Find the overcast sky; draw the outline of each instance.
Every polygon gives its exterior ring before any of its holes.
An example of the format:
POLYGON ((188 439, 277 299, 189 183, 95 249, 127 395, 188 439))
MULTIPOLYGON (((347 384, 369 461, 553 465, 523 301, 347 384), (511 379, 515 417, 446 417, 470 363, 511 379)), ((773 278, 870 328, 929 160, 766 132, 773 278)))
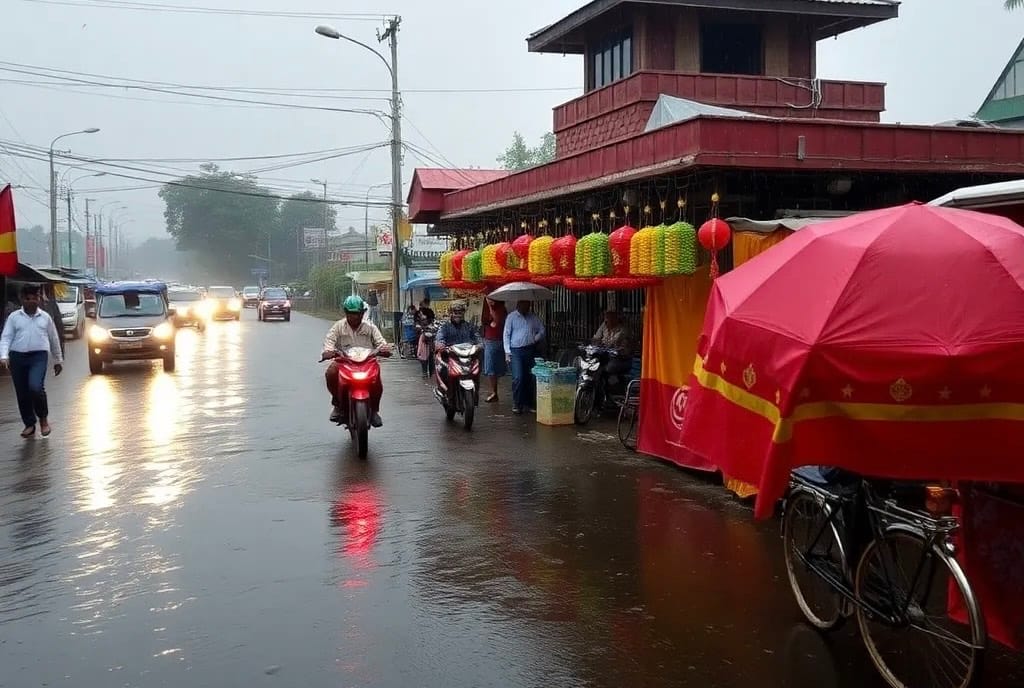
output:
MULTIPOLYGON (((528 54, 524 37, 584 4, 585 0, 371 0, 348 2, 313 0, 0 0, 0 62, 142 80, 188 85, 306 89, 354 89, 327 99, 294 98, 226 92, 222 95, 333 107, 387 109, 384 94, 373 90, 390 88, 386 68, 372 55, 356 46, 314 35, 315 19, 129 10, 124 6, 140 4, 298 12, 401 14, 400 77, 405 106, 404 138, 440 161, 462 166, 491 167, 516 128, 532 143, 551 127, 551 108, 581 93, 582 58, 528 54), (361 100, 338 100, 338 95, 354 96, 361 100)), ((208 158, 271 155, 361 146, 386 140, 388 131, 377 119, 365 115, 208 102, 176 95, 95 87, 38 87, 49 80, 11 71, 22 68, 0 63, 0 141, 19 141, 45 147, 58 133, 98 126, 102 132, 63 140, 57 147, 95 158, 208 158)), ((886 121, 930 123, 973 114, 1024 34, 1024 12, 1005 13, 1001 0, 905 0, 899 19, 819 43, 819 77, 888 82, 886 121)), ((322 190, 308 180, 327 177, 331 197, 364 197, 370 185, 389 182, 389 152, 381 149, 259 175, 275 191, 322 190)), ((85 197, 127 205, 132 239, 166 235, 156 188, 111 192, 140 182, 106 176, 76 181, 76 214, 82 214, 85 197)), ((31 160, 14 161, 0 149, 0 179, 35 188, 15 192, 19 225, 48 224, 45 163, 31 160)), ((352 37, 374 44, 379 21, 324 19, 352 37)), ((363 208, 341 208, 341 226, 362 225, 363 208)), ((406 152, 403 197, 415 166, 435 164, 406 152)), ((265 160, 221 164, 239 172, 268 164, 265 160)), ((388 196, 387 186, 372 191, 373 196, 388 196)), ((149 170, 158 163, 126 163, 149 170)), ((196 164, 172 163, 194 171, 196 164)), ((125 172, 158 180, 153 174, 125 172)), ((86 173, 74 169, 69 180, 86 173)), ((375 209, 370 221, 384 217, 375 209)))

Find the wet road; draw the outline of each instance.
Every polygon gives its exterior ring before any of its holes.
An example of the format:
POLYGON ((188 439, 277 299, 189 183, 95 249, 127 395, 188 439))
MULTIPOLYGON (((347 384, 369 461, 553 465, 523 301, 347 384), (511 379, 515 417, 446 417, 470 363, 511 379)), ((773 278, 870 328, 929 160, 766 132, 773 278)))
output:
MULTIPOLYGON (((531 418, 514 418, 506 405, 484 408, 472 435, 447 425, 412 362, 385 363, 385 429, 371 433, 371 460, 364 464, 350 457, 346 434, 325 421, 329 410, 316 357, 327 323, 297 313, 291 324, 257 323, 249 310, 241 323, 214 323, 205 334, 179 333, 177 373, 165 374, 154 364, 119 364, 101 377, 87 375, 84 344, 71 341, 65 375, 49 383, 55 433, 47 440, 21 441, 9 379, 0 382, 0 686, 351 686, 368 687, 585 686, 844 687, 881 686, 851 629, 825 640, 803 625, 786 583, 776 525, 753 523, 750 512, 715 488, 672 468, 628 455, 604 432, 539 428, 531 418)), ((996 652, 982 686, 1024 686, 1020 663, 996 652)))

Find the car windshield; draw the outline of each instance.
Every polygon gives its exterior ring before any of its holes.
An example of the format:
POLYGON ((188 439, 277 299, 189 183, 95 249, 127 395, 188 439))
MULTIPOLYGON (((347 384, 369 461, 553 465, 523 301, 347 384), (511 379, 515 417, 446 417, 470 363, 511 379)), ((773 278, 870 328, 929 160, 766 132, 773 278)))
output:
POLYGON ((243 293, 248 295, 250 294, 254 295, 259 294, 259 287, 246 287, 243 289, 243 293))
POLYGON ((287 298, 286 292, 282 289, 266 289, 263 294, 264 299, 283 299, 287 298))
POLYGON ((158 316, 166 313, 164 300, 160 295, 134 292, 126 292, 125 294, 109 295, 102 296, 98 314, 100 318, 132 317, 145 316, 158 316))
POLYGON ((192 302, 202 300, 202 295, 197 292, 190 292, 182 291, 180 292, 172 292, 169 299, 173 302, 192 302))
POLYGON ((208 296, 215 298, 231 298, 235 297, 235 292, 233 288, 227 287, 211 287, 208 291, 208 296))
POLYGON ((71 285, 58 285, 55 290, 57 303, 76 303, 78 298, 78 287, 71 285))

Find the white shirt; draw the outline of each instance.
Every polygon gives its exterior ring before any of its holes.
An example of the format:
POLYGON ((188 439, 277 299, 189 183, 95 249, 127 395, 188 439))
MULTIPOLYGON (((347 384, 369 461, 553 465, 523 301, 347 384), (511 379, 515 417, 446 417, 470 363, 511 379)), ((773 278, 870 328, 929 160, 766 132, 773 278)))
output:
POLYGON ((338 321, 331 327, 326 336, 323 347, 323 351, 333 351, 343 346, 357 346, 374 349, 384 346, 386 342, 379 329, 372 323, 366 320, 362 321, 356 331, 351 330, 346 318, 338 321))
POLYGON ((29 315, 22 309, 13 312, 6 320, 0 339, 0 360, 7 360, 11 351, 22 353, 28 353, 48 350, 55 364, 61 364, 63 360, 60 345, 59 335, 52 319, 41 307, 33 315, 29 315))

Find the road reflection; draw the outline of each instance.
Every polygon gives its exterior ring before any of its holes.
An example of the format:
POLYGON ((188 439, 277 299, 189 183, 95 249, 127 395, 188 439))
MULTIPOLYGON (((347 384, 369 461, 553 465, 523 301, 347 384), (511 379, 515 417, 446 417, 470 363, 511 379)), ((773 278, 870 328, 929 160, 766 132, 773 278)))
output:
POLYGON ((79 455, 78 469, 85 479, 77 482, 79 488, 75 501, 81 510, 95 511, 112 507, 115 502, 115 483, 120 473, 120 465, 113 453, 121 438, 115 436, 115 425, 123 430, 124 424, 120 422, 120 397, 114 390, 113 383, 109 377, 100 375, 87 378, 84 392, 85 408, 81 431, 85 438, 88 451, 79 455))

